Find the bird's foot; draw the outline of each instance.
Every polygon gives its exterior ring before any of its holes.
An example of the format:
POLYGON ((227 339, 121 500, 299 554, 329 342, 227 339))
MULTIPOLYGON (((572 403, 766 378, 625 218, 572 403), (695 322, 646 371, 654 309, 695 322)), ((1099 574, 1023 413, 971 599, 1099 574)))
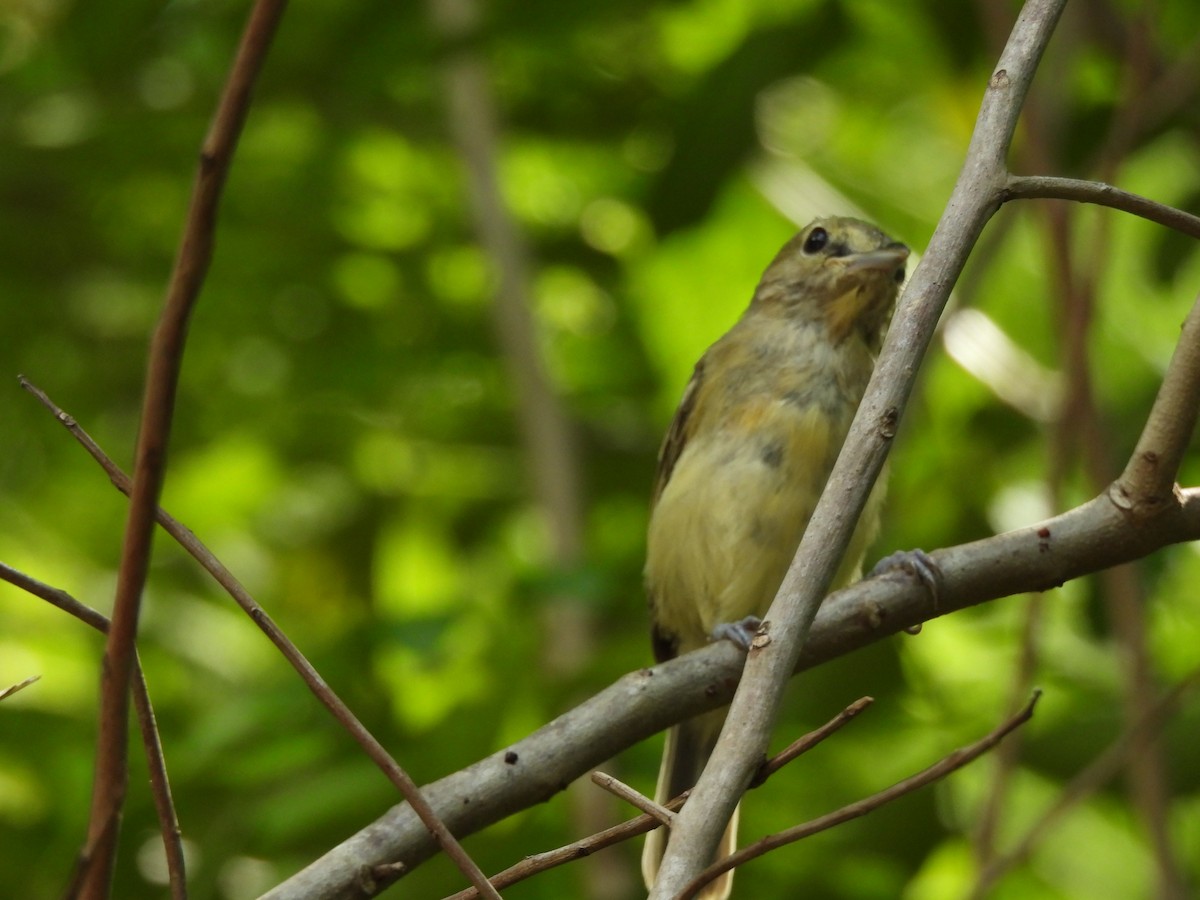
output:
POLYGON ((762 625, 762 620, 756 616, 749 616, 739 621, 718 624, 712 631, 712 640, 728 640, 732 642, 744 651, 748 651, 751 643, 759 631, 762 625))
POLYGON ((871 571, 869 577, 901 573, 914 578, 924 586, 929 593, 932 600, 934 611, 938 610, 939 600, 943 577, 942 573, 936 562, 924 550, 914 549, 905 551, 897 551, 879 560, 871 571))

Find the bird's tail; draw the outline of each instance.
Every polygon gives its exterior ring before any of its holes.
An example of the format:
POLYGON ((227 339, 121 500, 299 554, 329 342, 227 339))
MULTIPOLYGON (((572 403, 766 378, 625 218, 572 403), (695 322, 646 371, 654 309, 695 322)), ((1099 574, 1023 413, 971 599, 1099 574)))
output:
MULTIPOLYGON (((654 799, 658 804, 664 804, 682 792, 694 786, 711 755, 725 718, 726 710, 720 709, 681 723, 668 731, 654 799)), ((669 835, 664 825, 647 834, 642 857, 642 872, 647 888, 651 887, 656 879, 669 835)), ((698 900, 725 900, 731 893, 733 874, 732 869, 711 883, 697 895, 698 900)), ((739 809, 735 810, 718 846, 716 860, 730 855, 736 848, 739 809)))

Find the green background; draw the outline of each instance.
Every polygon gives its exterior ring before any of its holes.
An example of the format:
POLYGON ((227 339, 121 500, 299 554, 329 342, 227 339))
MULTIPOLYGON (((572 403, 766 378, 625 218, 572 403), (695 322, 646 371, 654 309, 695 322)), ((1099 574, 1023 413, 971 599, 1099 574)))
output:
MULTIPOLYGON (((501 136, 496 158, 507 206, 532 249, 536 343, 574 431, 571 463, 582 486, 581 559, 557 563, 516 424, 518 401, 491 326, 493 268, 475 239, 462 169, 449 136, 442 75, 448 52, 422 4, 325 2, 292 5, 269 55, 221 207, 216 258, 190 328, 163 502, 228 565, 418 781, 430 781, 504 746, 651 657, 639 573, 656 448, 695 359, 737 316, 775 250, 812 214, 859 212, 918 249, 926 244, 957 174, 985 83, 1016 12, 1013 4, 802 0, 491 4, 467 50, 486 60, 501 136)), ((100 470, 15 380, 21 372, 47 391, 128 469, 136 430, 148 336, 160 309, 203 137, 248 7, 227 2, 85 4, 10 0, 0 8, 0 385, 0 560, 108 611, 127 506, 100 470)), ((1102 489, 1056 399, 1079 366, 1064 355, 1064 271, 1094 304, 1087 338, 1105 478, 1113 478, 1132 446, 1200 281, 1200 256, 1188 240, 1120 213, 1066 208, 1066 244, 1053 240, 1045 203, 1002 209, 972 262, 897 438, 885 532, 874 552, 954 544, 1034 521, 1102 489)), ((253 897, 377 817, 395 793, 240 611, 163 535, 157 537, 140 638, 189 854, 193 898, 253 897)), ((949 617, 808 674, 791 690, 776 749, 865 693, 878 700, 870 712, 745 802, 745 839, 808 819, 884 787, 992 728, 1010 706, 1029 598, 1013 598, 949 617)), ((1100 178, 1194 211, 1200 192, 1195 53, 1200 5, 1169 0, 1148 13, 1135 3, 1073 2, 1051 44, 1013 160, 1019 171, 1100 178)), ((42 681, 0 705, 0 894, 58 897, 87 826, 101 639, 43 602, 0 584, 0 688, 38 673, 42 681)), ((975 875, 970 839, 995 766, 988 758, 929 790, 759 861, 739 875, 740 897, 961 898, 975 875)), ((998 841, 1006 848, 1122 728, 1123 668, 1101 581, 1085 579, 1046 596, 1039 623, 1041 707, 1026 731, 998 841)), ((1144 827, 1119 780, 1072 811, 992 896, 1007 898, 1130 898, 1154 894, 1154 860, 1144 827)), ((1200 663, 1200 559, 1181 546, 1138 565, 1152 678, 1165 686, 1200 663)), ((621 819, 629 810, 586 787, 503 822, 466 842, 487 872, 621 819)), ((1180 867, 1200 882, 1200 704, 1192 697, 1163 734, 1170 827, 1180 867)), ((114 897, 162 897, 157 830, 142 761, 135 754, 114 897)), ((506 897, 637 897, 635 845, 535 878, 506 897)), ((461 888, 461 877, 440 858, 415 872, 396 895, 435 898, 461 888)), ((606 768, 649 792, 660 746, 651 740, 606 768)))

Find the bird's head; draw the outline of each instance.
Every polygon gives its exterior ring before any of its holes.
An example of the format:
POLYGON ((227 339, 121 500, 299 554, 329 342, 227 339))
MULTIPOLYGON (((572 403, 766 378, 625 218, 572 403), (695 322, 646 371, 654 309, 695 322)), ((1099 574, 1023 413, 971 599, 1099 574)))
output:
POLYGON ((775 306, 785 315, 819 319, 825 322, 834 341, 839 342, 858 330, 870 346, 877 348, 905 277, 905 265, 910 249, 870 224, 854 218, 828 217, 815 220, 784 245, 764 274, 755 297, 755 303, 775 306))

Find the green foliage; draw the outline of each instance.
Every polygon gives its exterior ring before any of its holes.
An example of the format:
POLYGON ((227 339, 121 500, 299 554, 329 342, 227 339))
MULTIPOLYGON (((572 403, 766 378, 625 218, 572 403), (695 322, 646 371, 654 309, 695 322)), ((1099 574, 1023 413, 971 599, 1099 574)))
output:
MULTIPOLYGON (((163 503, 220 556, 419 782, 435 779, 530 731, 650 656, 639 578, 646 505, 658 442, 695 359, 738 315, 761 271, 801 218, 857 208, 918 249, 926 243, 953 183, 998 44, 975 15, 983 4, 695 0, 647 4, 498 3, 475 46, 488 62, 502 134, 497 161, 507 205, 533 246, 536 342, 573 425, 585 498, 583 559, 557 566, 517 427, 518 400, 490 318, 497 273, 475 240, 461 163, 448 136, 441 70, 445 53, 419 4, 300 4, 288 11, 264 71, 222 206, 216 258, 190 330, 163 503), (586 624, 581 642, 557 629, 564 610, 586 624)), ((125 467, 132 457, 147 346, 178 241, 199 148, 242 25, 245 4, 45 4, 24 0, 0 9, 0 141, 0 362, 0 560, 104 610, 111 604, 126 504, 83 452, 14 380, 23 372, 70 412, 125 467)), ((256 630, 184 554, 158 535, 140 640, 191 861, 192 898, 246 898, 282 879, 384 811, 397 797, 256 630)), ((1003 210, 984 236, 993 251, 955 303, 984 313, 1020 352, 997 376, 995 344, 937 345, 897 440, 887 525, 878 550, 955 544, 1045 516, 1052 424, 1006 390, 1023 384, 1050 398, 1068 373, 1044 205, 1003 210)), ((944 619, 803 677, 779 728, 781 745, 866 692, 878 698, 872 711, 744 804, 745 835, 781 829, 882 788, 991 728, 1008 706, 1028 599, 1014 598, 944 619)), ((0 688, 38 673, 43 680, 0 705, 0 882, 26 898, 58 897, 84 833, 93 757, 101 638, 42 602, 0 583, 0 688)), ((976 876, 969 839, 990 785, 991 759, 932 789, 756 863, 738 877, 741 897, 960 898, 976 876)), ((1095 388, 1115 467, 1131 449, 1200 278, 1195 245, 1143 221, 1102 210, 1075 216, 1075 263, 1101 286, 1090 342, 1095 388)), ((1026 733, 1000 842, 1012 842, 1121 729, 1122 664, 1091 580, 1046 595, 1040 629, 1042 706, 1026 733)), ((1084 27, 1090 3, 1068 12, 1035 87, 1060 175, 1095 175, 1095 150, 1136 99, 1119 35, 1141 27, 1154 71, 1170 69, 1200 27, 1200 6, 1170 0, 1157 23, 1128 3, 1105 8, 1113 32, 1084 27)), ((1152 894, 1154 860, 1143 825, 1118 784, 1078 807, 993 896, 1106 899, 1152 894)), ((1196 108, 1166 93, 1106 178, 1162 201, 1195 208, 1200 192, 1196 108)), ((1196 553, 1179 547, 1140 566, 1154 673, 1164 684, 1197 666, 1196 553)), ((1200 881, 1200 719, 1194 699, 1166 734, 1176 850, 1193 883, 1200 881)), ((488 871, 583 835, 564 796, 468 843, 488 871)), ((134 764, 115 897, 162 897, 156 823, 141 762, 134 764)), ((517 889, 525 897, 582 896, 583 868, 567 868, 517 889)), ((460 887, 460 876, 438 860, 407 881, 410 896, 441 896, 460 887)), ((650 790, 658 746, 637 747, 615 764, 624 779, 650 790)), ((1059 496, 1064 505, 1094 494, 1072 446, 1059 496)), ((632 847, 600 858, 635 881, 632 847)))

